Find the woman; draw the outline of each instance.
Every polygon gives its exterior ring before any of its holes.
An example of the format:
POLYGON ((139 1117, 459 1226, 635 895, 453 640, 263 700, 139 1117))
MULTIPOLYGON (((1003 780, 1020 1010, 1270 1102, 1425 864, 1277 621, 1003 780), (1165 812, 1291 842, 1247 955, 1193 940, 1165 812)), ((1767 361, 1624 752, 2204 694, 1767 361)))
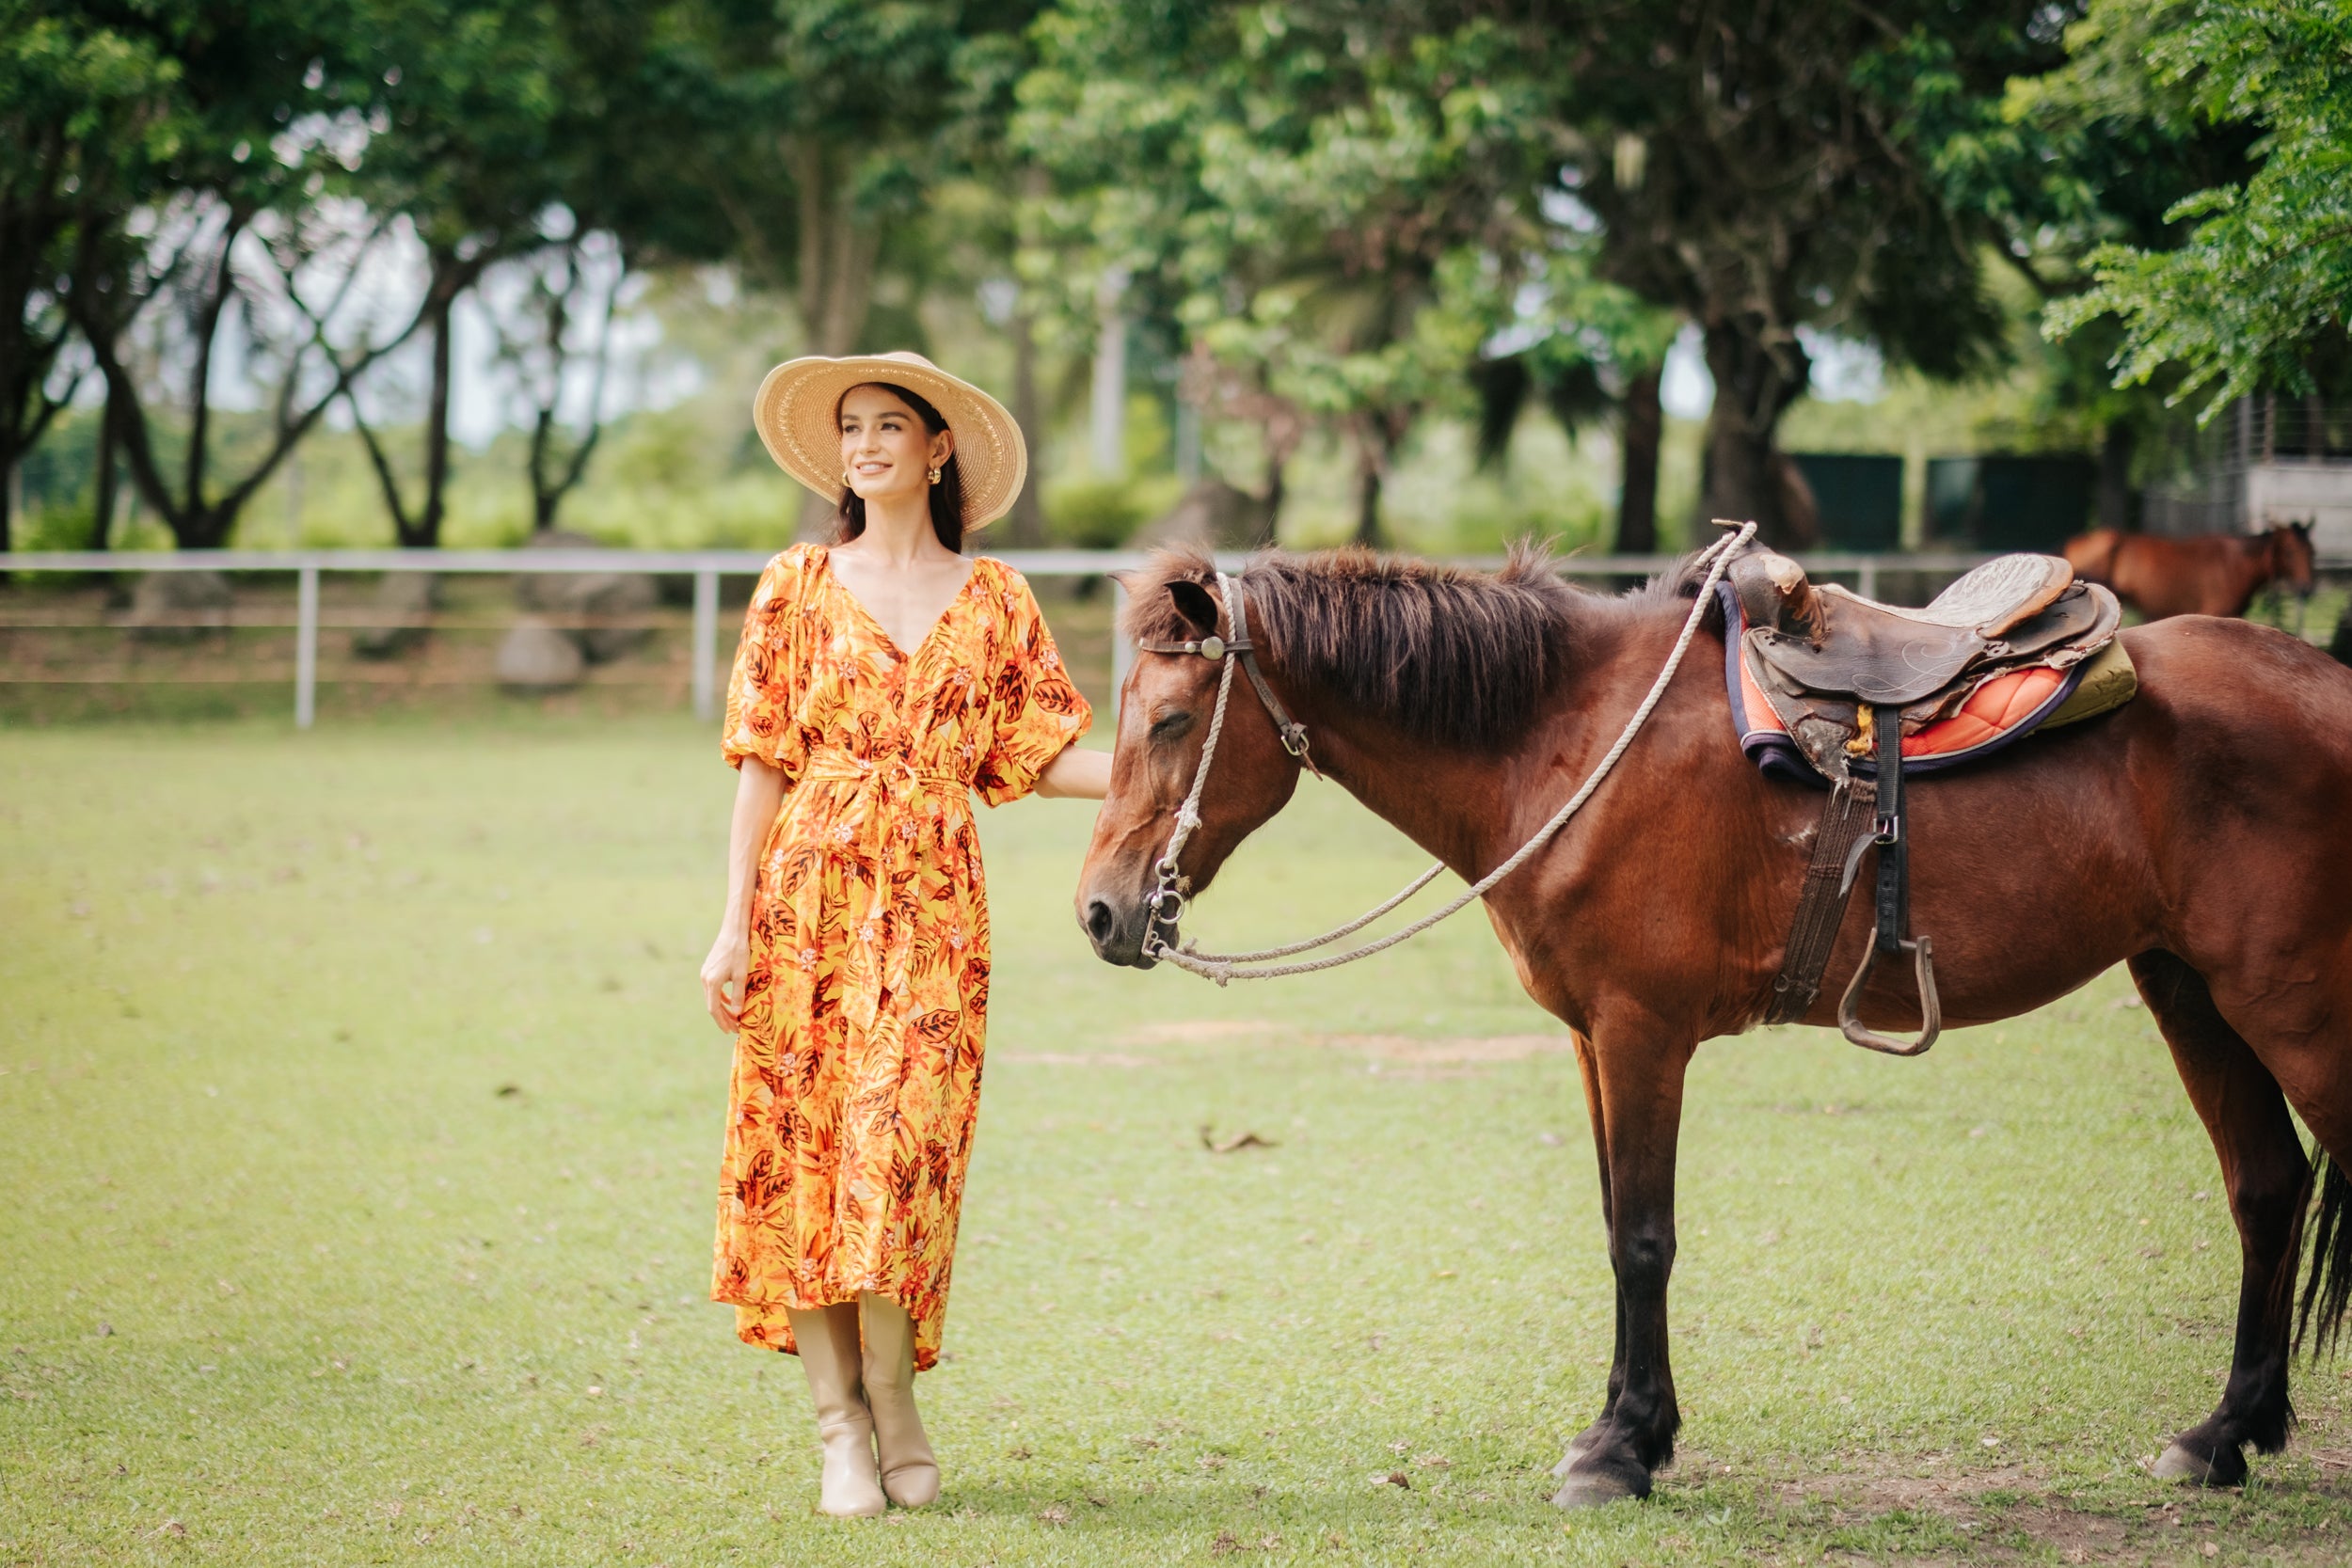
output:
POLYGON ((971 795, 998 805, 1028 793, 1102 799, 1109 782, 1109 756, 1072 746, 1090 721, 1024 579, 1003 562, 961 556, 962 536, 1008 511, 1027 471, 1022 432, 994 399, 911 354, 791 361, 770 372, 754 402, 757 431, 786 471, 839 505, 833 543, 789 548, 769 565, 753 596, 729 689, 723 752, 741 771, 731 827, 727 908, 702 975, 709 1014, 738 1039, 722 1173, 713 1298, 735 1305, 741 1339, 800 1355, 815 1398, 824 1451, 820 1508, 833 1515, 863 1515, 934 1500, 940 1475, 912 1396, 913 1372, 935 1364, 978 1092, 989 980, 989 927, 971 795))

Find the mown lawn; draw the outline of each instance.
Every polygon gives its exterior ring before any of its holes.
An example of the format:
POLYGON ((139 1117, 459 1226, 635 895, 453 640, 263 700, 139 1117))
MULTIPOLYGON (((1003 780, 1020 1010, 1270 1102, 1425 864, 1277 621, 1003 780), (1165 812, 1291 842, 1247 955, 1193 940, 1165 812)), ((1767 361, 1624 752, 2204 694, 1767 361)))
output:
MULTIPOLYGON (((0 1561, 11 1563, 1142 1563, 1218 1559, 1370 1562, 2342 1561, 2352 1558, 2352 1364, 2301 1370, 2299 1440, 2240 1495, 2193 1496, 2145 1477, 2163 1435, 2211 1406, 2228 1354, 2235 1249, 2210 1151, 2120 974, 2029 1020, 1953 1035, 1918 1063, 1872 1058, 1817 1032, 1766 1031, 1701 1053, 1684 1137, 1676 1352, 1687 1427, 1655 1501, 1567 1517, 1547 1506, 1548 1465, 1601 1399, 1611 1293, 1575 1069, 1473 915, 1393 956, 1332 976, 1220 991, 1172 972, 1113 972, 1089 958, 1068 910, 1090 807, 1029 801, 987 817, 999 974, 987 1094, 944 1367, 922 1385, 948 1482, 936 1511, 863 1523, 816 1517, 813 1423, 796 1364, 740 1347, 705 1293, 726 1044, 700 1015, 693 973, 714 922, 728 775, 707 733, 679 720, 547 720, 518 709, 506 720, 0 732, 0 1561), (1201 1131, 1268 1144, 1212 1154, 1201 1131)), ((1207 901, 1197 924, 1217 938, 1290 935, 1353 911, 1417 868, 1411 849, 1327 789, 1311 786, 1207 901)))

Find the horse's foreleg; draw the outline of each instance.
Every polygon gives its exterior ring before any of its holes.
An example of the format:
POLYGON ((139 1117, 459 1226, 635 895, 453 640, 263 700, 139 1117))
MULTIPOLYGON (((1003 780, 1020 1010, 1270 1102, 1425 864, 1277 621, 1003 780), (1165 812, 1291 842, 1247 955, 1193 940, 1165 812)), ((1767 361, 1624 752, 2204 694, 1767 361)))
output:
POLYGON ((1676 1246, 1673 1204, 1680 1102, 1691 1044, 1661 1046, 1638 1039, 1613 1038, 1604 1030, 1591 1043, 1597 1069, 1598 1118, 1605 1131, 1605 1206, 1617 1293, 1618 1346, 1607 1412, 1573 1450, 1554 1503, 1581 1507, 1649 1494, 1651 1473, 1669 1459, 1679 1418, 1669 1364, 1666 1295, 1676 1246))
POLYGON ((2241 1036, 2221 1017, 2202 975, 2169 953, 2152 953, 2131 959, 2131 971, 2170 1049, 2184 1084, 2215 1146, 2241 1243, 2242 1278, 2233 1362, 2220 1404, 2204 1421, 2174 1436, 2159 1461, 2156 1475, 2211 1485, 2235 1485, 2247 1476, 2243 1444, 2272 1453, 2283 1447, 2294 1418, 2288 1389, 2291 1306, 2302 1224, 2310 1190, 2311 1171, 2279 1085, 2241 1036))
MULTIPOLYGON (((1613 1224, 1609 1145, 1597 1061, 1590 1040, 1582 1033, 1571 1030, 1571 1037, 1581 1073, 1597 1159, 1605 1228, 1613 1224)), ((1612 1419, 1623 1384, 1625 1364, 1626 1317, 1622 1290, 1614 1291, 1614 1341, 1606 1401, 1599 1418, 1572 1439, 1551 1473, 1564 1480, 1577 1458, 1612 1419)))

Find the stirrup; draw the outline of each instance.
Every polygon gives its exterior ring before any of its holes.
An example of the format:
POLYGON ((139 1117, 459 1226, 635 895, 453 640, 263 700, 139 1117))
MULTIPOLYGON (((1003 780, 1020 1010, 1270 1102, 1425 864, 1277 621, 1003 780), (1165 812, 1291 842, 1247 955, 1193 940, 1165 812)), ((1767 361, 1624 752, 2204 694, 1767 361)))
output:
POLYGON ((1941 1032, 1940 1006, 1933 975, 1931 941, 1924 935, 1899 942, 1899 951, 1912 952, 1923 1011, 1923 1031, 1915 1042, 1880 1035, 1861 1023, 1857 1015, 1860 996, 1881 950, 1875 940, 1866 944, 1864 956, 1841 999, 1837 1016, 1842 1034, 1851 1043, 1881 1053, 1904 1057, 1919 1055, 1930 1050, 1941 1032))

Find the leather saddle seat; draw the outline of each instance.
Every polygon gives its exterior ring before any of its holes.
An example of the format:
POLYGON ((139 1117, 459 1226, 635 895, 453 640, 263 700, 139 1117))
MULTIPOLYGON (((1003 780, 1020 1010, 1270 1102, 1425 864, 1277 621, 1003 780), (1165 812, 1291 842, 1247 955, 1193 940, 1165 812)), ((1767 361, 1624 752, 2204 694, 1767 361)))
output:
POLYGON ((1805 760, 1827 780, 1870 770, 1871 710, 1899 709, 1907 772, 1916 769, 1912 738, 1962 713, 1990 684, 2037 669, 2050 675, 2009 684, 2048 701, 2003 727, 2002 739, 2059 718, 2084 718, 2127 700, 2137 686, 2115 636, 2122 612, 2113 594, 2100 585, 2078 581, 2063 558, 2026 554, 2002 556, 1965 574, 1922 609, 1884 605, 1832 584, 1813 585, 1796 561, 1753 546, 1727 568, 1726 610, 1738 610, 1740 658, 1748 678, 1735 684, 1761 698, 1805 760), (2087 683, 2074 670, 2109 650, 2108 670, 2082 705, 2072 701, 2087 683))

